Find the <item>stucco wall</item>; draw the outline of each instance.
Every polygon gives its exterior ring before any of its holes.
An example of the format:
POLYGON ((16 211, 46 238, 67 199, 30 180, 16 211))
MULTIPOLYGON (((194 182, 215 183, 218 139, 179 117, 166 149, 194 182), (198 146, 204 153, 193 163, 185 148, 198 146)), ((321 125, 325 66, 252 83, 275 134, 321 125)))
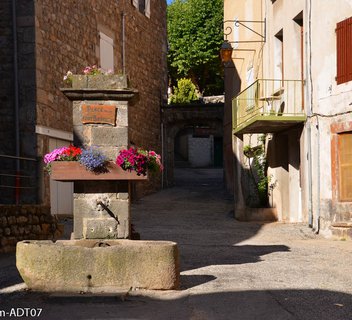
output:
MULTIPOLYGON (((320 223, 323 228, 335 222, 347 222, 352 220, 352 202, 340 202, 337 198, 333 197, 334 190, 333 171, 337 169, 333 165, 333 156, 331 148, 334 135, 332 128, 335 124, 348 124, 352 119, 351 97, 352 87, 352 81, 338 85, 335 78, 337 74, 336 32, 335 31, 337 23, 352 16, 352 7, 350 1, 339 1, 339 6, 332 6, 328 2, 315 0, 312 4, 312 25, 311 38, 311 43, 312 59, 311 63, 312 85, 312 113, 317 115, 311 119, 313 154, 314 152, 313 173, 314 211, 320 213, 320 223), (324 24, 320 24, 322 12, 326 16, 324 24)), ((344 131, 351 131, 351 127, 346 125, 344 131)))
MULTIPOLYGON (((304 111, 308 117, 300 134, 290 131, 283 133, 288 135, 287 145, 282 145, 281 151, 288 154, 287 168, 283 165, 276 165, 274 160, 284 156, 279 154, 280 144, 277 136, 269 137, 273 146, 269 171, 278 182, 273 194, 272 204, 278 207, 279 219, 293 221, 311 221, 314 228, 326 228, 334 222, 349 222, 352 218, 351 213, 352 203, 338 201, 336 195, 336 166, 334 145, 337 133, 351 131, 351 101, 352 81, 338 85, 335 78, 337 74, 336 23, 352 16, 351 2, 347 0, 340 0, 336 6, 329 1, 314 0, 310 1, 291 1, 277 0, 273 3, 268 0, 261 1, 261 6, 254 6, 253 1, 237 3, 225 0, 225 18, 231 18, 235 15, 246 21, 256 12, 262 11, 261 19, 266 18, 266 41, 260 51, 253 43, 252 48, 254 53, 250 52, 237 53, 234 62, 242 81, 242 89, 247 87, 245 69, 254 58, 258 76, 269 79, 274 79, 277 60, 275 56, 275 35, 283 29, 283 44, 284 80, 301 80, 303 71, 304 87, 304 111), (303 49, 301 54, 301 30, 296 18, 302 12, 303 22, 303 49), (303 70, 301 68, 301 55, 303 60, 303 70)), ((234 149, 240 159, 241 143, 238 139, 234 149)), ((252 40, 243 33, 240 40, 252 40)), ((245 45, 238 47, 246 49, 245 45)))

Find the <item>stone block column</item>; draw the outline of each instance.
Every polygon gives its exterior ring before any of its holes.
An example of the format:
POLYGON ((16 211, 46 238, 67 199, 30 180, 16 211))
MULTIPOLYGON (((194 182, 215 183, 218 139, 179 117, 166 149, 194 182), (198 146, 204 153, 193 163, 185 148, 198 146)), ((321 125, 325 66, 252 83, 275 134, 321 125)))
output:
MULTIPOLYGON (((120 150, 128 147, 129 143, 128 134, 128 108, 136 97, 137 92, 133 89, 115 88, 116 82, 100 82, 95 79, 94 84, 87 87, 88 81, 84 83, 85 87, 74 84, 73 88, 65 88, 61 90, 73 103, 73 116, 74 142, 76 146, 91 147, 98 147, 109 159, 114 162, 120 150)), ((129 180, 84 180, 82 181, 74 181, 74 226, 73 239, 105 239, 130 238, 130 184, 129 180)))

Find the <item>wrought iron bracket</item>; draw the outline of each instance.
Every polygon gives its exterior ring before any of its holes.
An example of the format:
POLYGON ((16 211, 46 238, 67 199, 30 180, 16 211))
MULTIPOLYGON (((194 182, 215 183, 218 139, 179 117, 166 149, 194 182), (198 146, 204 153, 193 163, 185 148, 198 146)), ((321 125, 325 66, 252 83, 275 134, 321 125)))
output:
POLYGON ((266 39, 266 20, 264 19, 263 21, 253 20, 243 21, 245 20, 227 20, 223 22, 224 26, 224 32, 225 40, 226 40, 230 43, 236 43, 234 44, 243 43, 265 43, 266 39), (259 39, 251 40, 238 40, 230 41, 227 39, 229 35, 231 35, 234 30, 233 29, 234 27, 238 28, 242 27, 252 32, 259 37, 257 38, 259 39), (254 29, 254 25, 260 25, 264 28, 263 32, 259 32, 254 29), (233 26, 228 24, 232 23, 234 25, 233 26))

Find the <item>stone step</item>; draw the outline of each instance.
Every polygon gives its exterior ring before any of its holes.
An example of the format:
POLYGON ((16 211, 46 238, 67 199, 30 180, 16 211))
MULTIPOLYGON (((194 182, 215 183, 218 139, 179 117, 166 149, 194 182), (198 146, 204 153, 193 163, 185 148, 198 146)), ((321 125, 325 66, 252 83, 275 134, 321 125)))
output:
POLYGON ((333 237, 341 239, 346 239, 352 240, 352 222, 336 222, 332 224, 330 228, 333 237))
POLYGON ((277 208, 243 208, 245 209, 235 211, 235 218, 240 221, 260 221, 273 222, 278 220, 277 208))

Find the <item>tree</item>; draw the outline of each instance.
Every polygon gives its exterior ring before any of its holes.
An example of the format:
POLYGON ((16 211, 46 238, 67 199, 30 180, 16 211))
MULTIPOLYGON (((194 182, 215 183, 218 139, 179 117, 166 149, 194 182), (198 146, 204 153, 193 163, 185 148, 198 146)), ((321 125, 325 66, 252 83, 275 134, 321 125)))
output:
POLYGON ((190 102, 198 100, 198 97, 196 92, 196 88, 195 86, 190 79, 182 78, 178 80, 177 81, 177 86, 174 93, 171 97, 170 102, 173 103, 190 103, 190 102))
POLYGON ((223 39, 223 31, 222 27, 223 19, 223 0, 176 0, 168 6, 168 36, 169 46, 168 59, 169 73, 173 86, 176 82, 176 80, 185 77, 190 78, 200 92, 204 94, 219 94, 223 93, 223 85, 220 59, 219 58, 219 52, 223 39))

